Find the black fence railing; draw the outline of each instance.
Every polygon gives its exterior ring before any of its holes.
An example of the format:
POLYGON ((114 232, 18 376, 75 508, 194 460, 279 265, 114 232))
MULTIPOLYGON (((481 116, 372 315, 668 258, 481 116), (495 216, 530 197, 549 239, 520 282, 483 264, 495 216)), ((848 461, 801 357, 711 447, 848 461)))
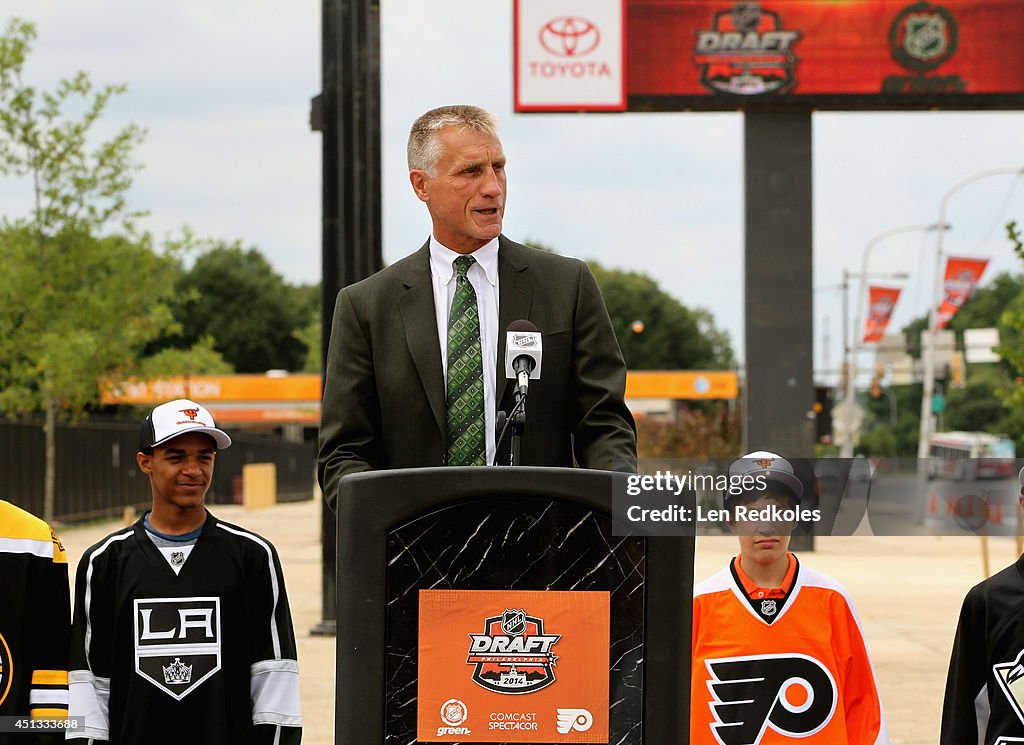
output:
MULTIPOLYGON (((56 457, 55 520, 67 522, 86 520, 121 514, 126 507, 146 508, 151 500, 149 481, 136 465, 137 425, 131 423, 91 421, 76 425, 58 424, 56 436, 56 457)), ((218 453, 212 485, 207 495, 207 502, 214 505, 241 501, 242 466, 252 463, 275 463, 278 501, 297 501, 311 498, 313 493, 315 450, 313 443, 296 443, 229 430, 233 440, 231 448, 218 453)), ((0 421, 0 497, 42 517, 45 467, 45 443, 42 423, 0 421)))

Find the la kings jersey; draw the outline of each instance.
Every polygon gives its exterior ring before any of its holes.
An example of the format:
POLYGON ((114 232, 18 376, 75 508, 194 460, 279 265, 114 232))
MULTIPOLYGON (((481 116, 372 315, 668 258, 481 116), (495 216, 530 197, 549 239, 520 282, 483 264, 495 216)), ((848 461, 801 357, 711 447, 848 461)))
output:
MULTIPOLYGON (((70 610, 67 557, 63 546, 45 522, 5 501, 0 500, 0 609, 0 717, 66 717, 68 706, 68 662, 67 649, 70 626, 70 610)), ((26 735, 21 733, 0 732, 0 745, 21 745, 54 740, 54 735, 26 735)))
POLYGON ((1018 561, 971 589, 964 599, 954 642, 945 690, 940 741, 944 745, 1006 745, 1024 742, 1024 556, 1018 561))
POLYGON ((837 745, 875 745, 889 742, 885 720, 858 620, 843 588, 833 579, 797 564, 792 586, 783 602, 774 599, 762 601, 767 606, 756 611, 730 566, 694 587, 691 687, 691 745, 765 745, 806 743, 837 745))
POLYGON ((71 652, 70 715, 85 717, 85 729, 72 735, 115 745, 201 743, 205 745, 268 744, 293 745, 301 741, 301 722, 295 642, 279 559, 273 545, 254 533, 218 520, 208 513, 197 542, 177 574, 146 533, 141 518, 133 527, 114 533, 86 551, 78 565, 71 652))

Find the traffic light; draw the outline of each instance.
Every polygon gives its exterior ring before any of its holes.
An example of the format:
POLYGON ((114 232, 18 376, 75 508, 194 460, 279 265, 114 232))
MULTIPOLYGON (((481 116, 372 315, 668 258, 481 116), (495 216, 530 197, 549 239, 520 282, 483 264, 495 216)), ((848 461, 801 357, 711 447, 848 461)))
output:
POLYGON ((963 386, 965 383, 964 368, 965 366, 963 353, 959 352, 955 352, 950 366, 950 381, 953 386, 963 386))
POLYGON ((880 398, 882 394, 880 384, 881 380, 885 374, 885 367, 881 364, 877 364, 871 385, 870 396, 874 399, 880 398))
POLYGON ((832 438, 832 410, 833 388, 824 386, 815 386, 815 399, 812 409, 815 416, 815 438, 817 442, 830 443, 832 438))

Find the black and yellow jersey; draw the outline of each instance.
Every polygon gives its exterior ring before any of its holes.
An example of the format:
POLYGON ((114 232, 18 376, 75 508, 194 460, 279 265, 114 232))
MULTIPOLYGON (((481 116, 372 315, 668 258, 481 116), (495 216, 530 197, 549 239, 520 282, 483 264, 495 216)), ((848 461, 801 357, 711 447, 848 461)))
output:
MULTIPOLYGON (((0 602, 0 716, 27 717, 67 716, 68 707, 68 657, 70 626, 70 611, 67 557, 63 545, 45 522, 8 502, 0 500, 0 575, 3 579, 0 602)), ((23 735, 0 733, 0 745, 28 743, 23 735)))

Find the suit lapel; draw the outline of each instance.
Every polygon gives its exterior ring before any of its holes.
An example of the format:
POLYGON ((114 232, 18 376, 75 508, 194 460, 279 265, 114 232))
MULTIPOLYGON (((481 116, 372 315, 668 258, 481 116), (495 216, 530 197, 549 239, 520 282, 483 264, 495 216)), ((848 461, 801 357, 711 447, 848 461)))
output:
POLYGON ((508 380, 505 375, 505 331, 513 321, 522 319, 529 320, 533 293, 533 279, 528 269, 525 252, 522 247, 501 235, 499 239, 499 264, 498 268, 499 288, 498 346, 496 376, 496 406, 500 407, 507 385, 508 380))
POLYGON ((417 253, 413 265, 403 278, 404 291, 399 300, 399 307, 405 330, 407 345, 443 439, 446 431, 446 409, 444 385, 429 262, 429 241, 417 253))

